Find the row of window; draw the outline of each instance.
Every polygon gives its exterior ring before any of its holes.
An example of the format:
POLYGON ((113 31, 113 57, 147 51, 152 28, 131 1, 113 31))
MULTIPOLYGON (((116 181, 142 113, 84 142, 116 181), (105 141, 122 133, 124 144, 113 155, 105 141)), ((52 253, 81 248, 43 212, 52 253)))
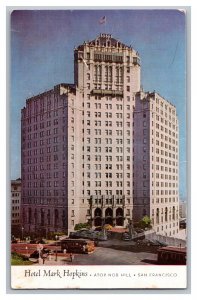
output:
POLYGON ((12 206, 12 211, 17 210, 21 209, 20 208, 19 206, 12 206))
POLYGON ((17 218, 18 217, 19 219, 20 214, 18 213, 12 213, 12 218, 17 218))
MULTIPOLYGON (((88 162, 86 165, 82 164, 82 168, 87 168, 85 169, 89 170, 94 167, 95 170, 100 170, 102 169, 102 165, 97 163, 95 164, 91 164, 91 166, 88 162)), ((118 163, 120 164, 113 164, 114 168, 116 167, 117 170, 123 170, 123 163, 118 163)), ((105 168, 108 169, 112 169, 112 164, 105 164, 105 168)), ((130 169, 130 164, 128 164, 127 163, 126 167, 129 171, 130 169)), ((74 168, 74 164, 75 163, 71 164, 72 168, 74 168)), ((111 162, 111 158, 109 158, 108 161, 110 160, 111 162)))
MULTIPOLYGON (((123 181, 97 181, 92 182, 90 181, 86 181, 87 188, 88 186, 89 188, 92 184, 92 186, 101 187, 103 185, 105 185, 107 187, 112 187, 114 185, 117 187, 123 187, 123 181)), ((130 187, 131 183, 130 181, 126 181, 125 183, 127 187, 130 187)), ((83 187, 85 185, 84 180, 82 183, 83 187)))
MULTIPOLYGON (((113 101, 114 104, 115 101, 122 102, 123 102, 123 97, 121 96, 113 96, 115 97, 109 96, 92 96, 89 94, 85 95, 87 96, 87 101, 86 99, 87 103, 86 101, 87 108, 90 108, 94 103, 94 101, 99 100, 109 101, 113 101), (91 100, 91 102, 88 101, 91 100)), ((129 102, 130 102, 131 98, 130 96, 126 96, 126 101, 129 102)), ((135 98, 133 96, 132 98, 133 102, 135 98)), ((103 101, 102 102, 103 104, 103 101)))
MULTIPOLYGON (((18 216, 16 220, 12 220, 12 224, 19 224, 20 222, 19 218, 18 216)), ((14 216, 11 217, 14 218, 14 216)))
MULTIPOLYGON (((123 192, 121 188, 120 190, 116 189, 114 192, 114 190, 108 189, 106 190, 105 191, 105 195, 113 196, 111 195, 119 196, 123 196, 123 192), (114 193, 115 192, 115 195, 114 193)), ((90 190, 86 190, 86 195, 89 196, 101 196, 103 193, 103 191, 99 190, 94 190, 94 195, 90 190)), ((124 193, 128 196, 132 195, 131 194, 131 191, 130 190, 126 190, 126 193, 124 193)), ((85 193, 85 192, 83 189, 82 192, 83 196, 85 193)), ((74 194, 74 191, 73 192, 74 194)))
MULTIPOLYGON (((89 137, 87 137, 86 140, 87 144, 90 144, 93 140, 94 144, 101 144, 103 141, 103 137, 102 139, 100 138, 95 138, 93 139, 89 137)), ((123 145, 123 139, 121 138, 117 138, 113 141, 116 141, 116 144, 119 145, 123 145)), ((112 138, 106 138, 104 139, 106 144, 112 144, 112 138)), ((124 144, 130 145, 131 141, 130 139, 124 139, 124 144)), ((83 141, 84 143, 84 140, 83 141)))
MULTIPOLYGON (((33 194, 31 198, 27 198, 23 197, 22 199, 22 203, 35 204, 50 205, 54 206, 61 205, 63 202, 64 204, 65 199, 63 198, 42 198, 44 197, 40 198, 36 197, 37 198, 33 198, 33 194)), ((50 195, 51 197, 53 196, 51 195, 50 195)), ((24 195, 25 197, 25 194, 24 195)))
MULTIPOLYGON (((95 179, 96 178, 101 178, 103 175, 103 177, 105 176, 107 178, 112 178, 113 176, 113 173, 109 172, 106 173, 96 172, 94 174, 95 179)), ((122 173, 118 172, 120 173, 115 173, 114 176, 116 176, 116 178, 123 178, 123 173, 121 172, 122 173)), ((92 178, 93 174, 89 172, 86 173, 87 178, 92 178)), ((112 164, 108 164, 106 169, 111 169, 112 171, 112 164)), ((126 178, 130 178, 130 173, 127 173, 125 174, 126 178)), ((84 171, 82 175, 84 178, 85 173, 84 175, 84 171)), ((74 182, 73 183, 74 185, 74 182)))
MULTIPOLYGON (((130 161, 131 159, 131 157, 130 156, 126 156, 123 160, 123 156, 118 156, 116 155, 113 160, 117 161, 115 162, 130 161)), ((97 161, 103 161, 104 157, 100 155, 94 155, 94 156, 94 160, 97 161)), ((111 155, 109 156, 105 156, 105 161, 112 161, 112 157, 111 155)), ((86 159, 87 161, 91 161, 93 158, 93 157, 89 156, 91 155, 86 155, 86 159)), ((74 159, 74 154, 71 154, 71 159, 74 159)), ((82 158, 84 159, 85 157, 83 156, 82 158)), ((107 152, 111 152, 113 151, 109 151, 107 152)))
MULTIPOLYGON (((161 141, 156 139, 157 138, 153 139, 152 140, 152 145, 154 145, 162 147, 166 149, 167 149, 171 146, 171 147, 175 147, 168 144, 161 141)), ((172 144, 178 146, 178 141, 174 139, 169 138, 169 142, 172 144)), ((147 138, 144 138, 143 141, 144 144, 147 144, 148 140, 147 138)))
POLYGON ((169 197, 167 198, 158 198, 154 199, 153 197, 152 202, 152 204, 157 204, 161 203, 161 204, 174 202, 178 202, 179 201, 177 196, 177 198, 175 197, 171 197, 173 198, 169 197))
MULTIPOLYGON (((165 133, 169 135, 177 138, 178 137, 177 130, 178 130, 177 127, 172 130, 168 128, 170 128, 173 126, 166 127, 162 125, 158 124, 160 123, 154 123, 152 120, 152 125, 153 129, 154 127, 159 130, 161 131, 165 131, 165 133)), ((149 123, 147 121, 143 121, 143 127, 145 127, 149 126, 149 123)), ((135 126, 135 121, 133 124, 134 128, 135 126)), ((162 133, 158 132, 158 134, 162 135, 162 133)), ((154 134, 154 132, 152 129, 152 134, 154 134)), ((171 124, 170 122, 169 124, 171 124)), ((137 126, 137 123, 136 124, 137 126)))
POLYGON ((20 202, 20 200, 18 199, 14 200, 12 200, 12 204, 19 204, 20 202))
MULTIPOLYGON (((116 136, 123 136, 123 131, 124 130, 119 130, 115 129, 114 130, 108 129, 104 129, 106 130, 102 130, 104 131, 106 135, 112 135, 112 133, 114 134, 115 132, 116 136)), ((95 135, 99 135, 103 134, 101 130, 102 129, 96 129, 92 130, 88 128, 87 130, 86 128, 86 131, 87 135, 91 135, 92 133, 93 130, 95 135)), ((127 131, 124 131, 124 133, 128 136, 130 136, 131 131, 129 130, 125 130, 127 131)))
MULTIPOLYGON (((16 197, 20 196, 20 193, 12 193, 12 197, 16 197)), ((18 201, 17 199, 16 201, 18 201)))
MULTIPOLYGON (((32 187, 30 186, 37 187, 41 186, 40 187, 44 186, 44 182, 43 181, 37 182, 31 182, 35 179, 43 179, 43 174, 34 174, 34 177, 32 174, 28 174, 27 176, 27 180, 32 180, 28 183, 28 187, 32 187)), ((94 175, 95 178, 100 178, 103 176, 105 176, 107 178, 112 178, 113 176, 113 173, 109 172, 102 173, 100 172, 95 172, 94 175)), ((46 173, 46 179, 57 178, 59 178, 59 173, 61 172, 55 172, 53 173, 46 173)), ((123 173, 117 172, 114 175, 117 179, 118 178, 122 179, 123 177, 123 173)), ((93 174, 94 173, 87 172, 86 174, 87 178, 92 178, 93 174)), ((111 170, 112 170, 112 164, 106 164, 105 168, 111 170)), ((130 173, 125 173, 124 175, 126 178, 130 178, 130 173)), ((66 172, 62 172, 64 173, 61 173, 61 177, 66 177, 66 172)), ((47 181, 47 186, 51 186, 52 182, 51 181, 47 181)), ((58 186, 58 182, 55 181, 53 182, 54 186, 58 186)), ((15 203, 19 203, 19 200, 14 200, 11 202, 15 203)), ((74 178, 74 172, 71 172, 71 178, 74 178)), ((71 183, 74 187, 74 181, 71 181, 71 183)), ((85 175, 84 171, 82 174, 83 178, 85 175)), ((65 181, 63 181, 63 186, 65 185, 65 181)), ((115 170, 115 165, 114 168, 115 170)))
MULTIPOLYGON (((102 150, 106 152, 106 153, 111 152, 112 152, 113 148, 111 147, 92 147, 92 148, 89 146, 87 146, 86 149, 87 152, 91 152, 91 149, 94 149, 94 152, 100 152, 98 153, 102 152, 102 150)), ((123 147, 116 147, 115 146, 114 151, 116 151, 116 153, 123 153, 123 147)), ((130 147, 126 147, 125 149, 127 153, 130 153, 130 147)), ((113 143, 111 142, 107 142, 111 144, 113 143)))

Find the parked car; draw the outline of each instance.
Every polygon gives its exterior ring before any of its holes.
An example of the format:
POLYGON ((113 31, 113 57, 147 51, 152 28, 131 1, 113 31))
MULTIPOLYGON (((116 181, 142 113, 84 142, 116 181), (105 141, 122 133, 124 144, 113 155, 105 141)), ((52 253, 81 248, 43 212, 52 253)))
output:
POLYGON ((98 231, 102 231, 102 227, 100 226, 97 227, 93 230, 98 231))
POLYGON ((145 239, 141 240, 138 240, 137 243, 138 245, 151 246, 158 246, 161 245, 157 242, 159 241, 154 240, 156 241, 153 240, 145 239))
MULTIPOLYGON (((33 258, 38 259, 39 257, 39 252, 40 251, 36 250, 34 252, 30 254, 30 258, 33 258)), ((42 252, 41 250, 41 256, 44 255, 48 254, 50 251, 50 250, 46 248, 43 248, 42 252)))
POLYGON ((135 232, 138 233, 143 233, 145 231, 143 229, 139 228, 135 228, 135 232))
POLYGON ((38 242, 36 240, 32 239, 32 241, 31 239, 29 243, 32 244, 36 244, 38 242))
POLYGON ((167 243, 162 241, 158 241, 158 243, 159 243, 161 247, 165 247, 169 245, 167 243))
POLYGON ((39 240, 35 243, 40 244, 46 244, 46 242, 42 239, 39 240))
POLYGON ((154 239, 150 239, 148 240, 150 244, 150 245, 159 246, 161 246, 160 242, 158 240, 154 239))
POLYGON ((16 244, 18 241, 15 239, 14 238, 11 242, 12 244, 16 244))
POLYGON ((70 238, 76 238, 74 239, 80 238, 79 232, 70 232, 69 237, 70 238))
POLYGON ((131 236, 127 233, 123 233, 122 236, 122 240, 126 241, 130 241, 131 240, 131 236))

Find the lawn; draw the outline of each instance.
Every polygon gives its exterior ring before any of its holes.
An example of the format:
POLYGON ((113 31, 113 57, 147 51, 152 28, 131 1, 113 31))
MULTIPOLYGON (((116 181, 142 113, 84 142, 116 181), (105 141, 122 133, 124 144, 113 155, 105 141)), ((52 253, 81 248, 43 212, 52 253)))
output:
POLYGON ((28 258, 25 257, 25 256, 18 254, 14 252, 11 255, 11 265, 31 265, 34 263, 30 261, 29 262, 28 258))

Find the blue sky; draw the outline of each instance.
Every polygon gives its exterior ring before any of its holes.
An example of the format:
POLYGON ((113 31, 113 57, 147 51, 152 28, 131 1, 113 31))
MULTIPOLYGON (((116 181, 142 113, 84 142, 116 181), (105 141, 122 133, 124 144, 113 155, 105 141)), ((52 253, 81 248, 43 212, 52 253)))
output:
POLYGON ((52 88, 53 86, 62 82, 73 83, 73 48, 86 40, 91 40, 101 33, 110 33, 124 43, 130 45, 139 52, 141 59, 141 73, 142 84, 145 91, 156 91, 176 106, 179 120, 180 132, 180 196, 186 197, 186 83, 186 47, 185 14, 177 10, 150 10, 52 10, 16 10, 11 14, 10 35, 11 39, 10 74, 11 83, 10 88, 10 123, 11 177, 13 179, 21 176, 20 167, 20 111, 25 105, 26 98, 52 88), (105 15, 107 20, 106 24, 99 25, 99 19, 105 15))

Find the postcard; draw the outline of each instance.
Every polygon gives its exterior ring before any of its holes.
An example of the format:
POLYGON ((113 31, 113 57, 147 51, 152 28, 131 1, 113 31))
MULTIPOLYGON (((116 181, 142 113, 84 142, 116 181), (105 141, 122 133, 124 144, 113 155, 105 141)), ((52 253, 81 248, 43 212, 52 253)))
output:
POLYGON ((29 9, 18 8, 10 11, 10 120, 11 136, 10 140, 11 172, 10 184, 11 190, 11 286, 12 290, 29 289, 185 289, 187 285, 187 202, 186 169, 187 165, 186 148, 186 75, 186 10, 180 9, 99 9, 95 10, 41 9, 36 7, 29 9))

